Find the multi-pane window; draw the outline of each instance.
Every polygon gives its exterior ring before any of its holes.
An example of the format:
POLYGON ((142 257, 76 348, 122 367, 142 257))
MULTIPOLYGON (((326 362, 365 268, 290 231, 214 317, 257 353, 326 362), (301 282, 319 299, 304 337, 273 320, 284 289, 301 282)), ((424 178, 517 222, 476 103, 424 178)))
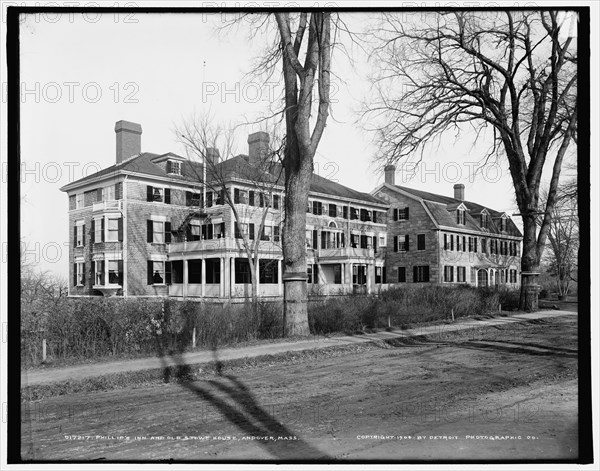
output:
POLYGON ((202 196, 200 193, 196 193, 188 191, 186 191, 186 206, 201 206, 202 196))
POLYGON ((481 239, 481 249, 482 253, 486 254, 487 252, 487 239, 481 239))
POLYGON ((234 263, 235 267, 235 284, 247 284, 252 283, 251 271, 248 259, 240 258, 236 258, 234 263))
POLYGON ((350 208, 350 219, 353 220, 357 220, 359 217, 359 213, 357 208, 351 207, 350 208))
POLYGON ((274 226, 273 229, 273 241, 276 242, 280 242, 280 227, 278 226, 274 226))
POLYGON ((104 263, 106 263, 102 260, 99 260, 94 262, 94 284, 97 285, 104 285, 104 277, 105 279, 104 270, 104 263))
POLYGON ((200 220, 196 219, 192 219, 189 223, 189 227, 188 240, 194 241, 196 240, 200 240, 201 238, 201 225, 200 220))
POLYGON ((76 209, 80 209, 84 207, 84 194, 82 193, 76 195, 76 209))
POLYGON ((152 223, 153 233, 153 237, 152 242, 155 243, 164 243, 164 222, 162 221, 153 221, 152 223))
POLYGON ((167 172, 168 174, 172 174, 181 175, 181 163, 182 162, 178 161, 169 160, 168 162, 167 160, 167 172))
POLYGON ((402 283, 406 282, 406 267, 398 267, 398 282, 402 283))
POLYGON ((425 234, 418 234, 417 237, 417 250, 425 250, 426 246, 426 238, 425 234))
POLYGON ((379 242, 378 242, 380 247, 386 247, 387 243, 386 235, 384 234, 379 234, 379 242))
POLYGON ((273 195, 272 204, 273 209, 274 209, 278 210, 280 206, 280 196, 278 195, 273 195))
POLYGON ((410 208, 407 207, 403 208, 394 208, 393 211, 393 220, 395 221, 404 220, 408 220, 409 218, 409 209, 410 208))
POLYGON ((454 280, 454 267, 452 266, 444 266, 444 282, 453 282, 454 280))
POLYGON ((407 235, 398 235, 400 236, 396 236, 397 242, 397 246, 395 251, 400 252, 404 252, 409 250, 409 236, 407 235))
POLYGON ((462 209, 457 209, 456 212, 456 220, 457 224, 462 225, 466 224, 465 223, 465 211, 462 209))
POLYGON ((317 201, 313 201, 312 204, 312 213, 316 215, 322 215, 323 210, 323 206, 321 202, 317 201))
POLYGON ((148 284, 165 284, 166 273, 165 272, 165 261, 148 261, 148 284))
POLYGON ((500 223, 500 229, 502 232, 506 231, 507 222, 506 218, 501 218, 500 223))
POLYGON ((78 262, 74 264, 75 272, 75 285, 78 286, 82 286, 85 282, 85 263, 83 262, 78 262))
POLYGON ((202 260, 188 260, 188 283, 193 284, 200 284, 202 276, 202 260))
POLYGON ((83 220, 79 221, 77 221, 75 227, 75 246, 80 247, 85 245, 85 225, 83 220))
POLYGON ((337 217, 337 206, 334 204, 329 204, 329 216, 332 217, 337 217))
POLYGON ((268 241, 270 241, 272 238, 273 233, 272 228, 271 226, 266 226, 266 224, 263 228, 262 234, 261 236, 261 240, 268 241))
POLYGON ((334 276, 334 284, 342 284, 342 277, 341 264, 335 264, 334 266, 333 264, 334 276))
POLYGON ((236 222, 235 225, 235 238, 239 239, 243 239, 243 235, 248 235, 248 224, 246 223, 240 223, 236 222))
POLYGON ((119 239, 119 219, 117 218, 108 218, 107 221, 107 229, 106 240, 109 241, 118 241, 119 239))
POLYGON ((414 266, 413 269, 413 282, 429 282, 429 266, 414 266))
POLYGON ((121 284, 122 269, 121 266, 122 262, 118 260, 108 260, 108 278, 110 284, 121 284))
POLYGON ((116 199, 116 189, 115 185, 111 185, 103 189, 104 190, 103 195, 105 200, 111 201, 116 199))
POLYGON ((104 218, 99 218, 101 219, 96 219, 92 221, 94 237, 95 243, 99 243, 103 241, 104 239, 103 229, 104 225, 104 218))
POLYGON ((483 228, 487 228, 488 224, 488 215, 485 213, 481 213, 480 216, 480 226, 483 228))
POLYGON ((318 265, 316 264, 308 264, 307 267, 307 282, 311 284, 317 284, 318 282, 318 265))
POLYGON ((278 260, 268 260, 264 259, 259 261, 259 284, 278 284, 278 260))
POLYGON ((171 224, 169 221, 155 220, 147 220, 147 243, 156 243, 160 244, 167 243, 171 243, 171 224))
POLYGON ((466 267, 462 266, 458 266, 457 269, 457 282, 466 282, 466 267))
POLYGON ((375 267, 375 283, 377 284, 381 284, 382 282, 382 267, 375 267))

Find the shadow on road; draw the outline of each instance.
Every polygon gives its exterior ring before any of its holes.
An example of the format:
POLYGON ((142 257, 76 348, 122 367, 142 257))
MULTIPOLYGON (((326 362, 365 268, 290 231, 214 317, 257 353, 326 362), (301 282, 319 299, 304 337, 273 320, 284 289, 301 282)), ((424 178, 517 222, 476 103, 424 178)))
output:
POLYGON ((492 351, 499 351, 507 353, 526 354, 537 356, 544 356, 567 357, 577 358, 578 354, 577 351, 572 350, 533 344, 514 342, 506 342, 508 341, 490 343, 469 341, 467 342, 458 343, 455 345, 464 348, 492 351))
POLYGON ((235 376, 231 374, 223 374, 223 364, 219 361, 216 347, 212 348, 216 367, 217 379, 204 381, 194 381, 191 367, 185 363, 182 350, 165 352, 159 340, 159 354, 163 367, 163 378, 166 383, 174 379, 184 388, 192 392, 220 412, 224 418, 239 429, 246 436, 263 438, 251 440, 261 446, 277 461, 312 460, 327 460, 330 456, 297 437, 294 433, 264 409, 260 405, 255 396, 247 386, 235 376), (171 367, 166 363, 169 357, 176 365, 171 367), (277 439, 284 436, 287 440, 277 439))

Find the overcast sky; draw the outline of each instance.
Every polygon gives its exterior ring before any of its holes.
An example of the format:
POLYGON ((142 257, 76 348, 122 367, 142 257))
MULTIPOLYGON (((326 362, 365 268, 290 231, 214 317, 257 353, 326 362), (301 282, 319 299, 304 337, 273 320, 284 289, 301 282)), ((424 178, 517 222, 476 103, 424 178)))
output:
MULTIPOLYGON (((185 155, 172 130, 194 114, 212 113, 216 122, 236 124, 254 119, 268 112, 269 103, 279 95, 278 75, 267 84, 244 77, 256 59, 274 39, 270 34, 258 34, 249 40, 249 25, 218 32, 223 23, 220 15, 196 14, 64 14, 29 15, 23 21, 21 33, 21 151, 22 169, 21 234, 41 267, 64 276, 68 274, 68 243, 71 232, 68 226, 67 197, 59 187, 115 163, 115 122, 121 119, 140 123, 142 127, 142 151, 157 153, 172 152, 185 155)), ((357 190, 369 192, 382 183, 382 174, 373 163, 376 151, 371 136, 357 124, 360 101, 368 96, 370 64, 362 52, 342 37, 356 62, 351 66, 341 53, 334 57, 333 103, 332 111, 315 160, 317 173, 357 190)), ((490 142, 473 145, 472 136, 465 134, 457 143, 452 135, 438 147, 432 148, 412 179, 399 171, 396 183, 451 196, 454 183, 465 183, 467 198, 511 214, 517 211, 511 182, 506 162, 502 161, 482 174, 473 175, 474 163, 481 160, 490 142)), ((376 19, 376 14, 346 14, 348 26, 358 31, 376 19)), ((237 152, 247 152, 247 134, 260 128, 256 124, 237 131, 237 152)))

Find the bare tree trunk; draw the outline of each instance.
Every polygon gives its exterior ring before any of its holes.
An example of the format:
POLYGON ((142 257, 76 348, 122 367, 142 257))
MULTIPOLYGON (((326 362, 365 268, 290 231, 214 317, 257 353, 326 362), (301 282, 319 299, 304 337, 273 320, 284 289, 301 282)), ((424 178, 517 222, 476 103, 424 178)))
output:
POLYGON ((540 262, 537 256, 537 226, 535 213, 523 214, 523 230, 524 234, 523 243, 523 253, 521 261, 521 286, 519 308, 527 312, 532 312, 538 310, 538 297, 539 287, 536 282, 539 269, 540 262))
POLYGON ((301 157, 298 149, 296 145, 287 156, 289 166, 294 165, 294 171, 289 171, 286 165, 286 195, 285 206, 286 216, 283 229, 284 287, 284 335, 309 335, 307 304, 306 245, 305 241, 306 225, 306 208, 313 166, 311 157, 301 157))

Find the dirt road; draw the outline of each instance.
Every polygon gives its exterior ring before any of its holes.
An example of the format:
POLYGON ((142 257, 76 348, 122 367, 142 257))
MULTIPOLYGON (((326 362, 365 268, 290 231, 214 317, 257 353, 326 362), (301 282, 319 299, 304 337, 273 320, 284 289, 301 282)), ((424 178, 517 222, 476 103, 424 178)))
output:
POLYGON ((575 315, 495 327, 468 333, 453 333, 426 341, 390 341, 388 349, 366 344, 360 353, 339 355, 293 364, 272 364, 248 369, 224 370, 221 376, 207 375, 205 380, 178 384, 168 384, 56 397, 22 405, 23 459, 156 460, 383 460, 574 459, 578 456, 577 431, 577 323, 575 315))

